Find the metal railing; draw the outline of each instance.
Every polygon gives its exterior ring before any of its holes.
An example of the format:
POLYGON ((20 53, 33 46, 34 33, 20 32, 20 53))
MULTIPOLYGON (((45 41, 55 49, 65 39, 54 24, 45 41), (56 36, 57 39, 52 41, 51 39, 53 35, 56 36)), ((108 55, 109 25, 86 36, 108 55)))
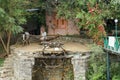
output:
POLYGON ((110 36, 108 36, 104 38, 104 48, 109 50, 114 51, 120 53, 120 37, 110 36))

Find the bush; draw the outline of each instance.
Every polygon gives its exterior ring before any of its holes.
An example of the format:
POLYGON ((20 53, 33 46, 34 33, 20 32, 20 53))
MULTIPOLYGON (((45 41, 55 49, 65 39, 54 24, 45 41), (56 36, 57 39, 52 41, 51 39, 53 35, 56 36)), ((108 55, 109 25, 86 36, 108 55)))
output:
MULTIPOLYGON (((87 80, 106 80, 106 75, 107 77, 106 73, 107 75, 107 66, 106 63, 107 65, 106 61, 107 63, 106 59, 107 55, 106 57, 107 54, 104 52, 103 51, 101 46, 93 45, 92 44, 92 49, 91 47, 92 53, 88 62, 87 78, 87 80)), ((118 56, 117 54, 115 57, 116 60, 113 60, 111 55, 110 58, 111 56, 110 61, 111 61, 110 66, 110 72, 111 80, 120 80, 120 62, 118 61, 116 61, 118 56)))
POLYGON ((87 78, 87 80, 106 80, 106 55, 103 51, 101 46, 93 45, 92 44, 92 49, 91 47, 92 53, 88 62, 87 78))

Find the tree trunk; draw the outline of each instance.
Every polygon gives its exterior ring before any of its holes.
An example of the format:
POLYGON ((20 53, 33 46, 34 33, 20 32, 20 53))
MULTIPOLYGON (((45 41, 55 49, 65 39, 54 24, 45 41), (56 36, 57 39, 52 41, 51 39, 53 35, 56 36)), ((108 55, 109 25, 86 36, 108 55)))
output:
POLYGON ((11 36, 11 32, 10 30, 7 34, 7 42, 6 44, 2 37, 0 34, 0 39, 2 43, 4 49, 6 53, 6 55, 9 55, 10 53, 10 40, 11 36))
POLYGON ((6 45, 7 49, 7 54, 10 54, 10 42, 11 38, 10 40, 11 36, 11 31, 9 31, 7 35, 8 36, 7 43, 7 47, 6 45))
POLYGON ((0 34, 0 39, 2 43, 4 49, 7 55, 7 48, 3 39, 1 35, 0 34))

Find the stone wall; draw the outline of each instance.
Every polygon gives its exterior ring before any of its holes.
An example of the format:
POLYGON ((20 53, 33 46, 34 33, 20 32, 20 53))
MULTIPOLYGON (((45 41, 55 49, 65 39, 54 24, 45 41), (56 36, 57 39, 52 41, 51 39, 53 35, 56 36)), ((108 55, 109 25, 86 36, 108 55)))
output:
POLYGON ((60 37, 59 36, 56 40, 55 38, 55 42, 57 40, 64 41, 68 41, 81 43, 84 44, 82 43, 87 44, 92 44, 93 42, 93 40, 91 39, 85 39, 87 38, 83 39, 85 38, 75 37, 65 37, 67 36, 63 37, 64 36, 60 37))
MULTIPOLYGON (((42 54, 39 52, 33 52, 35 53, 27 52, 17 51, 13 51, 15 57, 14 58, 14 63, 13 61, 14 65, 13 69, 14 73, 14 79, 12 80, 32 80, 32 70, 35 63, 35 56, 36 58, 39 57, 43 56, 39 54, 42 54)), ((86 62, 89 56, 89 52, 87 53, 76 52, 74 53, 71 52, 67 55, 69 56, 73 56, 71 60, 72 64, 73 64, 74 80, 86 80, 85 76, 86 72, 86 68, 87 64, 86 62)))

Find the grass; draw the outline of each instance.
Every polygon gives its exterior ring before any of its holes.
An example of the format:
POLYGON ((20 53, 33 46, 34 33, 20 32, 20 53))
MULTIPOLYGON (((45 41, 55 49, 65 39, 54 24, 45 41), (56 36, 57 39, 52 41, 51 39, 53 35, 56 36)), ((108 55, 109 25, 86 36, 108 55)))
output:
POLYGON ((85 34, 81 34, 79 35, 66 35, 63 37, 68 37, 81 38, 89 39, 91 38, 87 35, 85 34))
POLYGON ((4 62, 5 59, 0 59, 0 68, 4 62))
MULTIPOLYGON (((4 54, 4 50, 1 44, 0 45, 0 56, 1 56, 3 52, 4 54)), ((5 59, 4 58, 0 58, 0 68, 4 62, 5 59)))

